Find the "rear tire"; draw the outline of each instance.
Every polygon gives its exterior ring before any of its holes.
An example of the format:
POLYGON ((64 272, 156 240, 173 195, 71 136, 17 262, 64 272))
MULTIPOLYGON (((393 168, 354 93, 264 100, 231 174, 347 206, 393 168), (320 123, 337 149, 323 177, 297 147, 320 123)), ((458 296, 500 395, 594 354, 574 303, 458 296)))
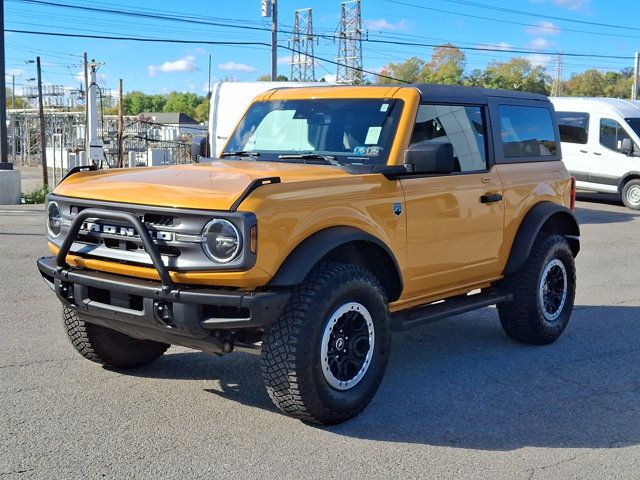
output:
POLYGON ((80 320, 75 311, 63 305, 63 317, 66 333, 74 347, 84 358, 111 368, 124 369, 139 367, 150 363, 160 357, 169 348, 168 344, 147 340, 140 340, 110 329, 80 320))
POLYGON ((513 301, 498 304, 499 317, 505 333, 512 339, 525 344, 542 345, 551 343, 558 339, 567 326, 572 312, 575 295, 576 276, 574 257, 567 241, 562 235, 540 232, 537 237, 527 260, 520 270, 503 281, 504 292, 513 293, 513 301))
POLYGON ((624 187, 623 187, 621 196, 623 202, 626 207, 635 210, 640 210, 640 179, 632 179, 625 183, 624 187))
POLYGON ((388 361, 390 346, 390 332, 387 305, 381 284, 374 275, 362 267, 344 264, 330 263, 315 269, 303 283, 294 289, 292 296, 276 324, 265 333, 261 357, 262 374, 269 395, 276 406, 286 414, 306 421, 323 424, 337 424, 354 417, 365 408, 379 387, 388 361))

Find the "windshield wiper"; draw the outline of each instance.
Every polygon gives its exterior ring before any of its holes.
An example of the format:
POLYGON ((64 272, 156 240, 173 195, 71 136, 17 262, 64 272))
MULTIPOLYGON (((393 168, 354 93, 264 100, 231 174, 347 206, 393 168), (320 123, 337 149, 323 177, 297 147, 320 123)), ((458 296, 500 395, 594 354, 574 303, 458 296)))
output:
POLYGON ((341 164, 336 160, 334 156, 314 153, 302 153, 300 154, 282 154, 278 156, 279 159, 284 160, 290 159, 313 160, 322 160, 331 165, 336 166, 341 166, 341 164))
POLYGON ((228 152, 223 152, 220 156, 220 158, 235 156, 238 157, 245 157, 250 158, 255 160, 256 159, 260 156, 260 152, 242 151, 230 151, 228 152))

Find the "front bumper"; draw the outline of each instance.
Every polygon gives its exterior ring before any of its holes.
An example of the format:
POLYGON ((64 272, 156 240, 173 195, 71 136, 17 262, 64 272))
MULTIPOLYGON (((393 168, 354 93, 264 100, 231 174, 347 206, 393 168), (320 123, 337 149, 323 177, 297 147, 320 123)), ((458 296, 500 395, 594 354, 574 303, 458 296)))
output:
POLYGON ((36 262, 44 279, 64 304, 74 310, 86 321, 102 325, 138 338, 144 338, 209 350, 216 348, 207 348, 209 340, 220 337, 216 332, 240 329, 263 329, 274 323, 290 297, 290 292, 246 292, 238 290, 224 290, 212 288, 197 288, 177 286, 168 290, 162 283, 100 272, 58 266, 55 257, 43 257, 36 262))

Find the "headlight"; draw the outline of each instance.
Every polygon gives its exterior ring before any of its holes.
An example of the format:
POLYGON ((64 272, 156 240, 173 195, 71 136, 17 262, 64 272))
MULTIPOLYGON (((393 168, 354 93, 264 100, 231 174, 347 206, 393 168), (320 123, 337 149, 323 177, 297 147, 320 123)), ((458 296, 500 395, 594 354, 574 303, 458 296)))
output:
POLYGON ((61 216, 60 211, 58 205, 54 200, 48 204, 47 211, 47 231, 53 238, 58 237, 61 231, 61 216))
POLYGON ((205 226, 203 233, 205 240, 203 247, 207 255, 213 260, 219 263, 227 263, 236 258, 240 251, 242 244, 242 238, 236 227, 232 223, 227 220, 221 219, 214 219, 205 226))

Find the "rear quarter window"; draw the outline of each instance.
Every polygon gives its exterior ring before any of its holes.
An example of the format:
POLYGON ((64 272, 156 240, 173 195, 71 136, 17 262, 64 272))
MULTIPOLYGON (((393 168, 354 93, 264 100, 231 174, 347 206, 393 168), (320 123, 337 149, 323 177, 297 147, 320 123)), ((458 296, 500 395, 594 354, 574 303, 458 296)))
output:
POLYGON ((562 142, 580 144, 586 144, 588 141, 589 114, 581 112, 556 112, 556 117, 558 124, 560 136, 562 142))
POLYGON ((544 107, 539 107, 512 105, 499 105, 498 110, 499 114, 500 130, 503 153, 506 158, 523 157, 540 157, 540 160, 547 160, 543 157, 551 157, 557 155, 557 145, 553 120, 551 111, 544 107))

